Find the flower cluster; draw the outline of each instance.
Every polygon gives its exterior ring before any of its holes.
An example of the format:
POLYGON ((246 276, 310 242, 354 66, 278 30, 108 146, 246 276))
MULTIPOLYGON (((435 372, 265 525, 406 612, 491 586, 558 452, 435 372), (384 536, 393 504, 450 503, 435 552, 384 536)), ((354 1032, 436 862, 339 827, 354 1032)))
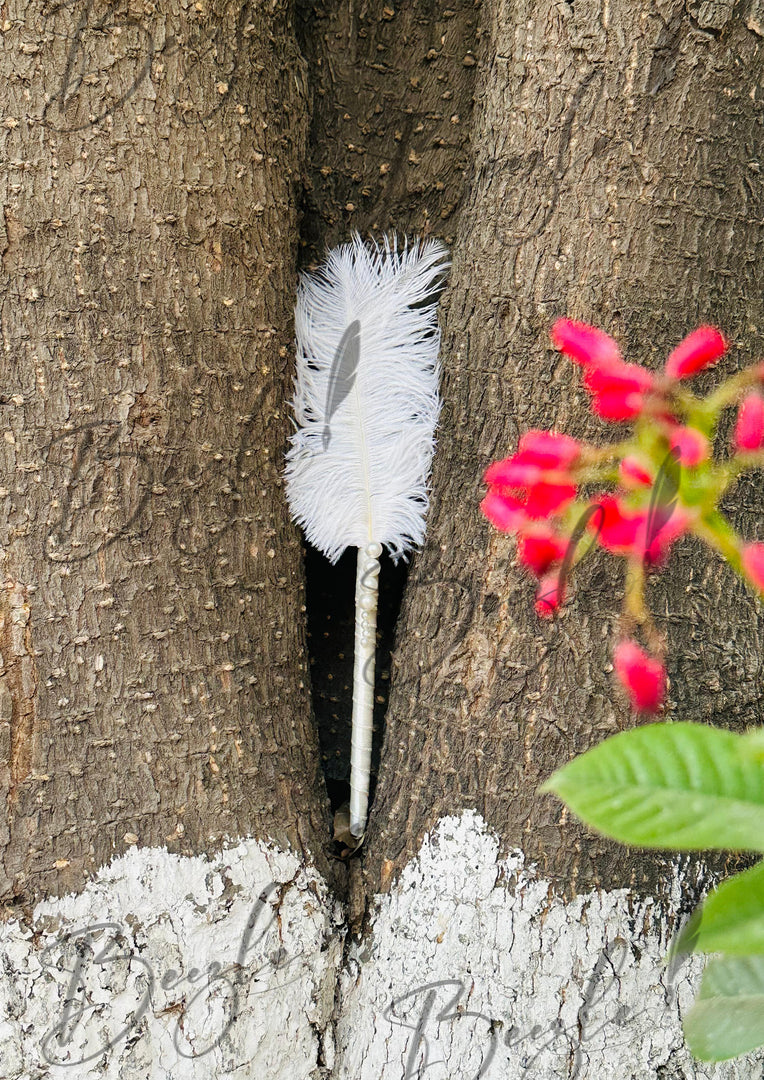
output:
POLYGON ((559 432, 531 430, 521 436, 516 454, 490 466, 483 477, 489 488, 480 508, 499 530, 517 535, 518 561, 538 579, 536 610, 541 617, 553 616, 564 601, 570 574, 594 543, 628 561, 624 632, 614 654, 614 668, 635 709, 655 713, 664 701, 666 682, 663 645, 644 604, 644 573, 664 563, 674 542, 689 532, 711 544, 759 591, 764 593, 764 543, 743 543, 718 510, 721 497, 743 471, 764 465, 764 363, 740 372, 703 400, 689 392, 685 380, 716 362, 729 348, 718 329, 704 325, 687 336, 671 353, 661 373, 624 360, 614 338, 592 326, 562 318, 552 328, 553 345, 580 367, 594 414, 612 423, 631 423, 630 437, 605 447, 590 446, 559 432), (723 462, 713 460, 712 446, 721 410, 738 404, 731 457, 723 462), (605 489, 584 500, 580 489, 601 486, 605 489), (639 630, 646 641, 647 651, 634 640, 639 630))

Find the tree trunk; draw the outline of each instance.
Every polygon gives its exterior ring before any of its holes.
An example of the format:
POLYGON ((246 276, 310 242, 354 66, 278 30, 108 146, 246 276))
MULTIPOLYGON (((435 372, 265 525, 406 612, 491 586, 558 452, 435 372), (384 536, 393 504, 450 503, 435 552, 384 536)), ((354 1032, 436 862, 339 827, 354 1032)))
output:
POLYGON ((4 478, 2 640, 6 806, 0 888, 7 899, 68 891, 129 845, 162 845, 186 855, 214 849, 224 837, 260 833, 323 858, 327 826, 305 678, 299 539, 283 511, 279 464, 288 424, 284 401, 289 388, 297 184, 304 153, 305 119, 304 65, 295 46, 288 4, 258 7, 222 2, 207 10, 171 3, 110 5, 84 0, 66 5, 7 3, 3 204, 4 478))
MULTIPOLYGON (((524 11, 515 4, 484 11, 484 72, 473 134, 474 178, 462 214, 444 320, 444 399, 426 547, 409 584, 399 635, 409 646, 397 654, 378 794, 365 867, 373 889, 411 857, 427 827, 459 806, 476 807, 499 831, 506 845, 519 846, 566 890, 629 882, 654 891, 671 860, 632 856, 564 819, 557 799, 535 794, 538 786, 558 765, 632 721, 614 691, 609 663, 624 591, 622 561, 603 555, 580 567, 574 600, 554 624, 541 624, 533 610, 534 585, 513 563, 514 543, 488 525, 477 510, 482 472, 493 459, 507 456, 527 428, 553 428, 596 440, 613 439, 613 428, 591 416, 577 369, 550 346, 549 327, 561 314, 593 322, 617 336, 629 358, 658 367, 683 334, 706 320, 725 327, 735 346, 720 368, 703 377, 706 388, 758 352, 763 314, 761 274, 764 240, 762 186, 753 182, 750 149, 762 127, 756 95, 762 71, 761 39, 737 18, 703 29, 676 4, 603 7, 552 3, 524 11)), ((701 545, 688 540, 677 546, 669 569, 654 582, 650 604, 670 636, 670 716, 741 725, 761 719, 762 610, 749 589, 701 545)), ((762 517, 760 478, 738 490, 732 508, 740 531, 753 539, 762 517)))
MULTIPOLYGON (((725 372, 757 355, 762 315, 764 220, 757 151, 761 135, 762 24, 758 3, 487 2, 308 6, 296 31, 289 3, 70 0, 63 5, 5 0, 0 15, 6 47, 2 186, 4 485, 0 716, 6 813, 0 824, 4 975, 0 982, 0 1080, 16 1080, 67 1064, 78 1077, 449 1077, 754 1077, 762 1068, 754 1058, 713 1068, 692 1062, 679 1023, 703 964, 663 966, 669 935, 711 880, 707 866, 624 850, 594 837, 535 789, 558 764, 631 722, 608 668, 623 587, 617 560, 593 557, 579 570, 574 598, 554 625, 540 625, 510 542, 478 513, 483 469, 533 426, 602 439, 572 367, 547 345, 555 316, 582 317, 616 334, 630 357, 656 366, 689 328, 712 320, 735 340, 725 372), (291 389, 293 305, 300 192, 306 259, 358 230, 440 234, 452 245, 453 267, 442 313, 443 405, 425 550, 414 560, 400 617, 377 787, 366 842, 347 868, 334 858, 309 693, 300 540, 288 517, 280 479, 291 389)), ((684 542, 652 588, 651 603, 670 638, 670 715, 736 726, 760 721, 761 608, 746 588, 698 544, 684 542)), ((761 485, 739 486, 728 508, 746 537, 761 539, 761 485)))

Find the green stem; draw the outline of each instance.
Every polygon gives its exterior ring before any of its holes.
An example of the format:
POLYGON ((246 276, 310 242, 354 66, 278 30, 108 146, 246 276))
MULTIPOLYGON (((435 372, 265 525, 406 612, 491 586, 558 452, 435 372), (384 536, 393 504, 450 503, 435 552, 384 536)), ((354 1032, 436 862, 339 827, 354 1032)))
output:
POLYGON ((632 557, 627 559, 626 577, 625 610, 626 616, 640 627, 646 643, 652 654, 656 656, 660 656, 665 653, 665 645, 653 621, 645 601, 645 588, 646 570, 643 558, 632 557))
POLYGON ((641 558, 628 558, 626 568, 625 599, 625 610, 639 625, 643 625, 650 618, 646 607, 644 596, 645 572, 644 563, 641 558))
POLYGON ((738 373, 730 378, 713 393, 705 399, 705 406, 712 414, 717 415, 725 407, 736 402, 744 390, 760 383, 761 375, 759 365, 755 365, 738 373))
POLYGON ((692 529, 693 533, 705 541, 715 550, 740 574, 745 577, 742 566, 740 552, 740 540, 726 519, 719 511, 714 509, 693 525, 692 529))
POLYGON ((577 470, 575 476, 575 482, 580 486, 594 483, 601 484, 606 484, 617 483, 619 479, 619 473, 617 469, 609 468, 603 469, 594 467, 590 468, 583 467, 577 470))
POLYGON ((620 460, 629 450, 633 449, 634 444, 633 440, 629 439, 616 444, 610 444, 604 447, 585 446, 582 450, 578 460, 583 467, 600 464, 613 460, 620 460))

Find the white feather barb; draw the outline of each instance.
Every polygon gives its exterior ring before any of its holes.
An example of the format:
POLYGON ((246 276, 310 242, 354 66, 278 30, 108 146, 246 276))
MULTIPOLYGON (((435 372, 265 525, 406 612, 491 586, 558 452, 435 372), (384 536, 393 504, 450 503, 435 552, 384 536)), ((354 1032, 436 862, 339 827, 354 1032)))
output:
POLYGON ((285 477, 286 494, 292 515, 310 542, 335 564, 346 548, 381 543, 395 560, 423 542, 428 501, 428 477, 434 449, 434 435, 440 408, 436 292, 449 265, 445 247, 436 240, 418 241, 399 250, 395 240, 366 245, 357 233, 352 242, 333 249, 318 272, 301 276, 296 308, 297 363, 293 407, 297 428, 290 438, 285 477))

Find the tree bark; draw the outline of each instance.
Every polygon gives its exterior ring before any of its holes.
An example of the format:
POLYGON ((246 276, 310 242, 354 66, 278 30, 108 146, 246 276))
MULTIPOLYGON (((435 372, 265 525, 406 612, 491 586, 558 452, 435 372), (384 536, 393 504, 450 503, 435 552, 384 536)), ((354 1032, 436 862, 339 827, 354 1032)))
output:
MULTIPOLYGON (((645 893, 661 889, 670 860, 617 848, 570 821, 556 799, 535 792, 555 767, 633 721, 614 689, 610 661, 624 590, 622 565, 609 555, 590 559, 578 571, 574 598, 551 626, 540 623, 533 609, 533 584, 514 563, 514 543, 487 524, 478 511, 483 470, 492 460, 507 456, 527 428, 552 428, 596 440, 613 438, 612 429, 589 414, 576 368, 552 349, 547 335, 554 318, 565 315, 595 323, 618 337, 628 357, 658 368, 682 335, 704 321, 724 326, 735 346, 719 368, 698 380, 702 390, 757 354, 761 338, 762 192, 750 151, 760 134, 761 37, 730 11, 713 26, 686 13, 681 3, 614 5, 551 3, 529 7, 497 3, 483 8, 483 64, 473 136, 473 174, 460 222, 444 316, 444 396, 426 546, 412 573, 400 622, 379 782, 365 864, 369 893, 385 886, 418 848, 424 832, 446 813, 474 806, 510 847, 520 847, 564 892, 629 884, 645 893)), ((685 540, 652 586, 650 602, 670 641, 670 716, 733 725, 755 722, 761 715, 762 611, 750 590, 700 544, 685 540)), ((762 490, 758 476, 737 489, 729 508, 747 539, 761 533, 762 490)))
POLYGON ((279 472, 288 428, 297 201, 306 138, 305 69, 293 35, 291 5, 143 3, 11 3, 2 6, 5 45, 2 195, 3 489, 2 687, 3 800, 0 892, 6 900, 77 889, 94 870, 131 844, 162 845, 185 855, 214 849, 225 836, 259 834, 313 854, 326 873, 327 814, 307 689, 300 541, 285 512, 279 472))
MULTIPOLYGON (((613 435, 591 417, 574 369, 548 346, 548 328, 559 314, 585 319, 615 333, 630 357, 657 367, 683 334, 704 320, 720 324, 736 346, 701 389, 758 354, 762 314, 763 214, 758 158, 764 17, 751 4, 566 0, 304 5, 270 4, 8 0, 0 6, 5 52, 2 192, 3 476, 0 732, 4 748, 0 943, 0 1080, 66 1065, 84 1077, 304 1078, 519 1077, 754 1078, 762 1068, 756 1057, 710 1069, 691 1060, 679 1026, 703 965, 695 956, 677 970, 662 962, 671 934, 712 878, 701 864, 623 850, 592 836, 535 789, 558 764, 633 721, 615 692, 609 664, 624 583, 616 559, 591 556, 578 572, 574 598, 553 625, 540 624, 510 541, 480 518, 481 474, 530 427, 553 427, 593 440, 613 435), (452 247, 453 266, 442 312, 443 399, 426 544, 412 564, 397 635, 379 778, 366 841, 347 871, 331 854, 329 820, 309 697, 300 537, 289 521, 280 478, 288 428, 296 260, 310 262, 353 229, 441 235, 452 247)), ((760 721, 761 609, 748 590, 697 544, 679 544, 649 599, 670 639, 670 715, 734 726, 760 721)), ((738 486, 728 508, 746 537, 761 539, 761 483, 738 486)))
POLYGON ((323 248, 345 241, 350 230, 375 233, 393 231, 403 235, 436 234, 452 245, 456 236, 457 213, 471 168, 470 137, 480 26, 480 3, 458 0, 439 11, 433 3, 370 4, 348 5, 324 2, 301 5, 301 42, 308 64, 311 102, 310 141, 305 208, 301 234, 310 254, 320 256, 323 248))

